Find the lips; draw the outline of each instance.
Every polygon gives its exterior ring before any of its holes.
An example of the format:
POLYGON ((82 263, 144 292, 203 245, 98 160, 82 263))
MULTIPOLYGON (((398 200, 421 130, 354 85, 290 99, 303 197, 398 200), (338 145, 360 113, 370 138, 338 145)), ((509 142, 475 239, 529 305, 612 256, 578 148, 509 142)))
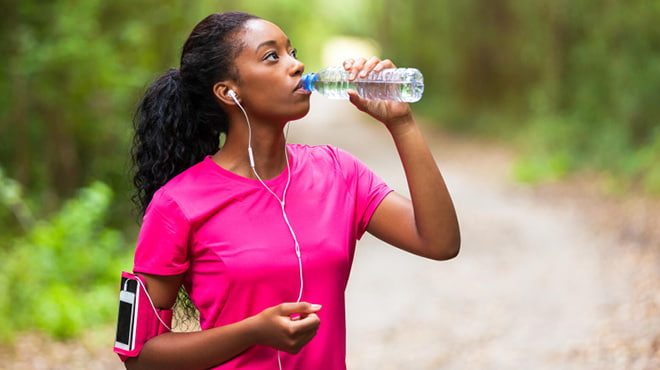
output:
POLYGON ((302 80, 303 79, 301 79, 294 89, 293 91, 295 92, 296 91, 303 88, 304 84, 302 80))

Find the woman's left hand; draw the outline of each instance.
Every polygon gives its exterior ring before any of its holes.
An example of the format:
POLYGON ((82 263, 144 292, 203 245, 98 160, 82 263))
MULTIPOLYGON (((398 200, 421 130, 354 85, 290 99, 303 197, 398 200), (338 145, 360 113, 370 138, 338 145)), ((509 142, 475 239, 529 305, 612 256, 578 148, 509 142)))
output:
MULTIPOLYGON (((412 113, 408 103, 400 102, 364 99, 358 96, 357 92, 353 91, 349 91, 349 100, 360 110, 369 114, 376 119, 384 123, 390 130, 403 123, 412 121, 412 113)), ((388 59, 382 60, 376 57, 371 57, 370 59, 360 58, 356 60, 350 59, 344 61, 343 66, 349 73, 349 81, 365 77, 371 72, 379 72, 385 69, 397 67, 388 59)))

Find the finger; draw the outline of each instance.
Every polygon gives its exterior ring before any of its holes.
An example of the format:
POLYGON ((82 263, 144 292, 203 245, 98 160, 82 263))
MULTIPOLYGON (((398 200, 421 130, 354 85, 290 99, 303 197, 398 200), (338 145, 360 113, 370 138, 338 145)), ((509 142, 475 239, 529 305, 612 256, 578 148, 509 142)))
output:
POLYGON ((348 59, 347 59, 343 62, 343 66, 345 69, 346 70, 350 70, 355 62, 354 59, 350 58, 348 59))
POLYGON ((357 108, 361 111, 365 111, 366 107, 367 101, 366 99, 361 98, 355 90, 348 90, 347 92, 349 96, 349 101, 357 108))
POLYGON ((318 331, 317 328, 314 328, 303 332, 299 332, 295 337, 290 340, 288 347, 284 349, 287 353, 296 354, 306 345, 314 338, 318 331))
POLYGON ((319 327, 321 322, 319 317, 315 314, 310 314, 305 317, 300 319, 296 322, 290 323, 290 332, 292 336, 299 337, 307 337, 311 332, 312 336, 315 334, 319 327))
POLYGON ((358 58, 352 65, 350 69, 349 76, 349 81, 353 81, 357 76, 359 72, 364 66, 367 61, 365 58, 358 58))
POLYGON ((312 315, 319 311, 322 307, 321 305, 313 304, 312 304, 310 308, 311 309, 306 312, 295 313, 291 315, 290 316, 291 320, 293 321, 297 321, 306 318, 310 315, 312 315))
POLYGON ((361 78, 365 78, 374 68, 376 66, 377 66, 380 61, 380 59, 374 56, 367 61, 365 63, 363 67, 358 76, 361 78))
POLYGON ((309 302, 298 302, 296 303, 284 303, 280 305, 280 314, 286 316, 290 316, 294 314, 311 313, 318 312, 322 307, 321 305, 308 303, 309 302))
POLYGON ((320 325, 321 321, 318 315, 314 313, 310 313, 305 316, 306 317, 300 318, 302 319, 297 322, 305 328, 314 329, 312 330, 316 331, 320 325))
POLYGON ((388 59, 386 59, 381 61, 373 68, 374 73, 375 72, 379 72, 383 70, 383 69, 396 68, 396 67, 392 61, 388 59))

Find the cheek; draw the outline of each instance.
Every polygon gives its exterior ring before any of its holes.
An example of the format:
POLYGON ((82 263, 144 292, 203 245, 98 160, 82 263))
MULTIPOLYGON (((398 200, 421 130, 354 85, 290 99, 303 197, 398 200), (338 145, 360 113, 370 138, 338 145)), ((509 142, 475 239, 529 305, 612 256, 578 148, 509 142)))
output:
POLYGON ((258 104, 268 105, 277 100, 281 95, 278 88, 274 84, 268 83, 263 83, 259 88, 251 90, 251 100, 258 104))

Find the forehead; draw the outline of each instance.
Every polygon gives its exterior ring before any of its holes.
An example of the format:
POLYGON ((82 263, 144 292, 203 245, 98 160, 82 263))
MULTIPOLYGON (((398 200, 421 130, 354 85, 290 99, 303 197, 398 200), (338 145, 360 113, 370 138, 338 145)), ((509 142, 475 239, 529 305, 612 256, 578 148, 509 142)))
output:
POLYGON ((289 40, 286 35, 277 25, 262 19, 252 19, 245 24, 242 35, 244 46, 249 50, 255 51, 265 43, 274 41, 277 43, 290 44, 289 40))

